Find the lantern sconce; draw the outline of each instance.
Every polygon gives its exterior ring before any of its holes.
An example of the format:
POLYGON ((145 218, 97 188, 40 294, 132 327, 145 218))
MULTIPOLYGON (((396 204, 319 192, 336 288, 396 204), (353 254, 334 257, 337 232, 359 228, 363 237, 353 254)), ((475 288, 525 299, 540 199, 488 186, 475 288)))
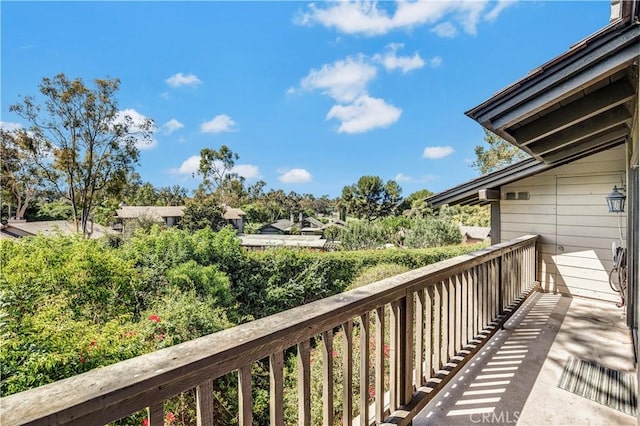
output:
POLYGON ((626 189, 624 185, 618 188, 616 184, 612 191, 606 198, 607 203, 608 207, 610 213, 624 213, 624 206, 626 198, 626 189))

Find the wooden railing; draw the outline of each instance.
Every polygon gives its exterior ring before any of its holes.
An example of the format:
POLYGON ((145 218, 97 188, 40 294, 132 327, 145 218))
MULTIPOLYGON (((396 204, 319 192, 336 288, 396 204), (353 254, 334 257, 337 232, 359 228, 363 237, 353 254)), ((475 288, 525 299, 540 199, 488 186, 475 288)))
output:
POLYGON ((197 425, 215 425, 212 396, 215 380, 230 373, 238 374, 239 418, 240 425, 252 425, 252 363, 267 359, 270 369, 270 424, 284 425, 284 358, 297 347, 298 424, 311 425, 311 347, 322 350, 322 424, 334 425, 334 415, 333 338, 338 329, 341 335, 343 383, 342 424, 358 423, 364 425, 387 422, 395 424, 406 424, 496 329, 535 284, 535 236, 527 236, 465 255, 443 261, 328 298, 200 338, 1 399, 0 406, 2 424, 106 424, 146 408, 150 426, 164 425, 164 402, 179 393, 196 388, 197 425), (359 328, 360 365, 354 365, 354 326, 359 328), (355 397, 359 408, 351 411, 355 397), (373 351, 369 349, 370 338, 375 342, 373 351), (359 384, 352 379, 359 372, 359 384))

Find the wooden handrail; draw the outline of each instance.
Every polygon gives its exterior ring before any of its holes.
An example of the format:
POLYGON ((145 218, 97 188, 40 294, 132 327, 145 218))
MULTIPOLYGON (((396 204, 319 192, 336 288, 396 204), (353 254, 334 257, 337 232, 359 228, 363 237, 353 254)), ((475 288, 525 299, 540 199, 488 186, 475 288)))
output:
MULTIPOLYGON (((493 269, 497 259, 511 259, 510 254, 534 247, 538 236, 525 236, 512 241, 439 262, 302 306, 193 340, 0 399, 3 425, 40 424, 105 424, 148 407, 155 407, 176 394, 194 388, 210 390, 212 380, 238 370, 244 397, 243 418, 249 417, 250 385, 247 381, 251 363, 267 358, 282 369, 282 351, 297 346, 304 355, 299 363, 302 380, 300 413, 305 419, 308 415, 308 368, 308 342, 340 325, 347 329, 354 319, 376 312, 372 317, 381 318, 385 305, 393 305, 394 319, 389 326, 394 332, 395 360, 391 365, 396 381, 391 406, 394 410, 409 402, 417 380, 434 372, 495 317, 496 312, 490 312, 489 303, 492 277, 498 277, 493 269), (445 307, 448 317, 428 319, 429 328, 459 318, 464 323, 448 329, 453 338, 442 336, 446 347, 436 347, 443 342, 435 341, 425 362, 427 371, 416 374, 410 363, 414 356, 414 300, 423 300, 425 289, 430 306, 445 307), (476 291, 484 291, 485 298, 472 299, 476 291), (441 298, 442 293, 455 296, 455 300, 441 298)), ((535 266, 529 256, 526 260, 518 261, 499 277, 496 291, 502 296, 503 280, 525 279, 532 283, 535 266), (528 265, 526 270, 519 268, 520 263, 528 265)), ((278 398, 282 398, 282 372, 272 371, 271 378, 278 398)), ((509 304, 519 292, 520 287, 511 286, 504 296, 504 303, 509 304)), ((272 424, 280 424, 282 416, 281 408, 271 406, 272 424)), ((379 419, 384 413, 378 399, 371 414, 379 419)), ((351 354, 347 354, 345 370, 351 372, 351 354)), ((382 369, 378 347, 376 353, 376 370, 382 369)), ((210 396, 202 395, 197 400, 210 401, 210 396)), ((376 375, 376 392, 382 384, 376 375)), ((198 413, 207 408, 198 403, 198 413)), ((350 404, 352 397, 345 395, 345 400, 350 404)), ((212 415, 203 413, 204 418, 210 419, 212 415)), ((376 328, 377 339, 383 338, 376 328)), ((416 351, 423 351, 422 346, 416 346, 416 351)), ((330 396, 322 397, 329 404, 330 396)), ((328 379, 330 369, 323 374, 328 379)), ((350 377, 346 386, 352 386, 350 377)), ((328 409, 324 415, 331 417, 328 409)))

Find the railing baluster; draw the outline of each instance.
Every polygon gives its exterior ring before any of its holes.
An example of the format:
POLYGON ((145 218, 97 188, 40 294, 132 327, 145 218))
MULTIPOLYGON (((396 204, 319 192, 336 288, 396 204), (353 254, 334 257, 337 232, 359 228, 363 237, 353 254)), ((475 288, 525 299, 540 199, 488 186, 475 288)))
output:
POLYGON ((252 395, 251 372, 251 363, 242 367, 238 371, 238 388, 239 392, 238 396, 239 400, 239 424, 243 426, 250 426, 252 423, 252 395))
POLYGON ((455 280, 456 286, 456 315, 457 319, 456 324, 456 342, 455 349, 456 353, 462 348, 465 343, 467 321, 466 303, 465 273, 464 271, 457 275, 455 280))
POLYGON ((207 380, 196 387, 196 402, 197 426, 212 426, 214 421, 213 404, 213 380, 207 380))
POLYGON ((458 346, 458 349, 462 349, 469 341, 469 275, 469 271, 464 271, 460 277, 460 294, 462 311, 461 320, 462 318, 460 341, 460 346, 458 346))
POLYGON ((401 391, 400 400, 402 405, 406 405, 411 401, 413 394, 413 367, 414 311, 414 293, 412 292, 400 301, 401 313, 401 334, 400 334, 402 346, 402 355, 400 367, 401 379, 401 391))
POLYGON ((395 411, 399 406, 399 383, 398 379, 399 375, 399 345, 400 347, 398 330, 399 328, 399 313, 398 302, 397 301, 390 303, 390 317, 389 332, 390 336, 389 353, 389 379, 390 383, 389 387, 390 401, 390 408, 391 412, 395 411))
POLYGON ((147 408, 148 422, 148 426, 164 426, 164 402, 160 402, 150 406, 147 408))
POLYGON ((284 424, 283 395, 283 367, 284 363, 282 351, 279 351, 269 356, 270 372, 270 426, 280 426, 284 424))
POLYGON ((415 370, 414 385, 416 388, 422 385, 424 378, 424 368, 425 348, 425 289, 417 290, 415 314, 415 351, 414 355, 415 365, 415 370))
POLYGON ((353 325, 352 321, 348 321, 342 324, 343 334, 343 415, 343 424, 350 425, 353 419, 352 410, 353 386, 353 373, 352 361, 353 359, 353 325))
POLYGON ((440 295, 440 328, 437 335, 439 338, 439 349, 438 364, 436 364, 436 369, 438 370, 448 361, 448 331, 449 305, 448 300, 449 296, 448 283, 446 279, 445 281, 440 282, 438 287, 440 295))
POLYGON ((333 423, 334 412, 333 401, 333 383, 334 379, 333 374, 333 330, 329 330, 322 333, 323 347, 323 363, 322 367, 323 369, 322 376, 323 382, 322 386, 323 392, 322 400, 323 408, 323 425, 332 425, 333 423))
POLYGON ((385 341, 384 337, 385 333, 385 307, 383 306, 376 309, 376 337, 375 370, 375 394, 376 416, 376 422, 381 423, 384 419, 385 406, 384 402, 385 398, 384 379, 384 349, 385 341))
POLYGON ((455 356, 456 352, 456 313, 457 315, 456 302, 457 299, 456 294, 456 287, 455 282, 457 278, 453 277, 447 280, 447 285, 449 289, 448 302, 449 309, 448 312, 448 327, 449 331, 448 338, 448 349, 446 361, 448 361, 455 356))
POLYGON ((475 323, 476 317, 475 313, 476 305, 476 288, 478 281, 478 272, 480 266, 476 266, 469 271, 467 278, 467 289, 466 293, 467 297, 467 338, 466 343, 469 343, 475 335, 475 323))
POLYGON ((434 375, 433 370, 434 360, 433 362, 434 347, 433 343, 434 329, 434 320, 433 316, 434 306, 434 285, 429 285, 426 290, 426 299, 425 306, 426 310, 425 315, 425 325, 424 327, 426 332, 425 341, 425 363, 424 367, 425 377, 427 380, 434 375))
POLYGON ((369 422, 369 346, 370 318, 369 312, 367 312, 360 317, 361 322, 360 335, 360 416, 360 422, 361 426, 368 426, 369 422))
POLYGON ((298 351, 298 358, 297 362, 298 374, 298 425, 311 426, 311 421, 310 387, 310 341, 307 339, 297 345, 298 351))

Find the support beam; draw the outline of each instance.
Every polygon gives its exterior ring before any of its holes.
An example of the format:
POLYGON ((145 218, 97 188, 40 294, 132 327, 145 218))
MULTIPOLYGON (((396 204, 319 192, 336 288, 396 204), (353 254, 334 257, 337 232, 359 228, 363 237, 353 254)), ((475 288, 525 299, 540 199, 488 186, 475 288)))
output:
POLYGON ((598 134, 605 130, 611 129, 631 119, 631 113, 625 105, 620 105, 612 109, 595 117, 588 121, 566 129, 526 146, 526 148, 535 154, 543 156, 544 154, 570 145, 577 142, 598 134))
POLYGON ((487 189, 479 189, 478 194, 479 200, 490 201, 499 201, 501 197, 501 195, 499 190, 487 189))
POLYGON ((491 215, 491 232, 490 236, 492 245, 499 244, 501 239, 501 235, 500 228, 501 230, 500 215, 500 201, 493 201, 489 204, 491 205, 490 217, 491 215))
POLYGON ((599 89, 573 102, 561 106, 562 113, 556 110, 513 131, 509 132, 519 144, 528 144, 579 123, 626 102, 635 96, 635 90, 625 77, 617 81, 599 89))

